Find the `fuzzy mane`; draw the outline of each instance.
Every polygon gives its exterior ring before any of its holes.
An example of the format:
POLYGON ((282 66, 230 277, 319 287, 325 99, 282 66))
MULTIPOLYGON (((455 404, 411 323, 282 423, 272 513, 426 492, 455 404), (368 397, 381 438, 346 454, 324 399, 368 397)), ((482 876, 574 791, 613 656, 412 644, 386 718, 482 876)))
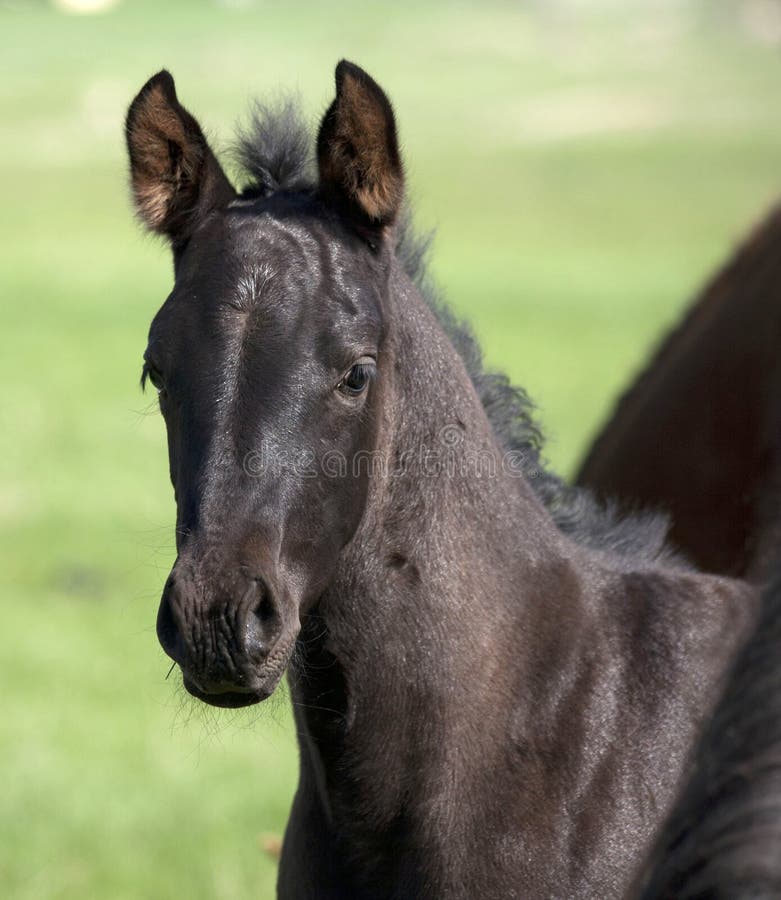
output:
MULTIPOLYGON (((463 361, 501 446, 522 462, 523 473, 549 511, 560 530, 580 544, 632 557, 636 562, 671 559, 673 555, 665 545, 669 524, 667 517, 657 514, 621 515, 615 505, 599 503, 587 489, 570 486, 548 469, 542 454, 543 434, 535 419, 533 403, 522 388, 512 385, 505 374, 486 370, 479 345, 470 326, 455 316, 431 277, 427 262, 434 234, 416 232, 408 207, 395 229, 396 255, 401 265, 429 305, 463 361)), ((285 97, 275 103, 254 102, 247 125, 239 130, 232 154, 243 177, 242 197, 269 196, 274 193, 313 192, 317 186, 313 135, 296 98, 285 97)))

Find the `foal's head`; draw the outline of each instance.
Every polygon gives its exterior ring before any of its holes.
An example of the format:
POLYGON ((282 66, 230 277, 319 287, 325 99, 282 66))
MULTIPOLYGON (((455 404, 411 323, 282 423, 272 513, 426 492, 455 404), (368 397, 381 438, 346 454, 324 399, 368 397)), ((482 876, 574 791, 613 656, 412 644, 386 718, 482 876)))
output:
POLYGON ((262 700, 274 690, 292 653, 301 618, 331 580, 339 553, 354 535, 366 504, 368 472, 350 462, 377 444, 387 360, 383 356, 393 227, 401 202, 403 183, 392 110, 382 90, 360 68, 342 61, 336 71, 336 97, 322 120, 317 142, 318 184, 307 190, 236 194, 195 120, 178 102, 172 77, 164 71, 151 78, 130 106, 126 126, 133 192, 138 214, 148 228, 167 237, 174 255, 175 286, 151 324, 142 377, 157 389, 168 435, 170 473, 177 504, 177 559, 163 591, 156 628, 163 648, 182 669, 186 688, 197 697, 220 706, 239 706, 262 700))

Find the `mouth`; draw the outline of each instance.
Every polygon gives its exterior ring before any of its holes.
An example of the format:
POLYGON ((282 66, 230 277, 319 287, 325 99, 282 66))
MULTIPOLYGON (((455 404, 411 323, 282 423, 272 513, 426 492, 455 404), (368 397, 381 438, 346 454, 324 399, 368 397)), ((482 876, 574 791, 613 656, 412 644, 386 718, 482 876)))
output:
POLYGON ((203 691, 183 674, 183 684, 187 691, 195 698, 210 705, 217 707, 234 709, 254 705, 261 702, 269 697, 272 692, 261 689, 252 689, 238 690, 238 689, 210 692, 203 691))
POLYGON ((208 677, 204 678, 197 672, 175 660, 182 674, 184 687, 193 697, 212 706, 233 709, 255 705, 269 698, 274 692, 283 677, 297 637, 298 629, 294 629, 284 640, 280 641, 274 652, 263 663, 252 670, 245 668, 241 673, 238 680, 232 678, 224 681, 208 677))

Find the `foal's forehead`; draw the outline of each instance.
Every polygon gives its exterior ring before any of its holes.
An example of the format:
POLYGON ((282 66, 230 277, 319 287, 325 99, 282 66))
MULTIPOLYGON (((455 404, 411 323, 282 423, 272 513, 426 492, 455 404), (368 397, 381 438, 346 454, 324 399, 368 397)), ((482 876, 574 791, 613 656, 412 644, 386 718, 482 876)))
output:
POLYGON ((368 248, 333 221, 300 204, 277 201, 238 201, 221 214, 212 216, 193 236, 180 261, 174 290, 154 321, 150 337, 163 343, 194 341, 201 343, 251 335, 271 341, 329 341, 345 345, 376 346, 384 330, 383 299, 387 281, 368 248))
POLYGON ((327 242, 317 224, 300 217, 281 217, 268 210, 253 208, 247 209, 237 205, 226 212, 224 218, 224 230, 225 250, 231 259, 249 265, 263 262, 267 267, 272 266, 280 274, 284 274, 287 270, 316 272, 319 268, 320 257, 327 242))
POLYGON ((230 207, 225 215, 219 254, 229 287, 235 290, 235 303, 250 309, 253 303, 268 297, 295 305, 309 301, 319 306, 335 306, 358 315, 377 295, 377 272, 370 255, 360 243, 327 220, 312 214, 298 214, 285 208, 269 208, 260 203, 243 204, 239 202, 230 207))

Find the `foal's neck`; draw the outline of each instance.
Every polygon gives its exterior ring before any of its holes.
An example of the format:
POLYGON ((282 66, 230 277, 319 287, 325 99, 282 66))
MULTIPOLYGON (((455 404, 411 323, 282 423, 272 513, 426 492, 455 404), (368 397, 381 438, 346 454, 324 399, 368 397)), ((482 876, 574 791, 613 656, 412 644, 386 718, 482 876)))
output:
POLYGON ((404 305, 378 380, 386 413, 381 429, 383 464, 371 480, 364 518, 338 565, 337 577, 304 627, 299 665, 293 672, 293 693, 301 740, 301 782, 291 822, 288 860, 300 859, 314 834, 326 849, 321 866, 340 860, 332 882, 350 889, 312 896, 399 897, 507 896, 510 882, 531 896, 618 896, 670 802, 686 754, 714 697, 715 686, 751 617, 751 598, 735 583, 674 569, 632 568, 626 561, 573 545, 561 535, 527 483, 509 469, 461 361, 422 301, 402 279, 394 294, 404 305))
POLYGON ((463 363, 426 303, 403 275, 395 271, 391 294, 396 304, 381 379, 383 414, 378 443, 383 455, 372 478, 363 522, 343 559, 333 596, 351 619, 369 616, 377 627, 387 613, 390 627, 400 632, 396 611, 413 595, 420 633, 428 615, 439 633, 450 624, 457 639, 459 622, 473 635, 488 618, 518 615, 524 572, 563 561, 571 549, 519 469, 518 462, 503 451, 463 363), (352 603, 357 579, 364 584, 352 603), (381 598, 394 598, 391 607, 382 606, 381 598))
POLYGON ((333 883, 351 887, 332 896, 506 896, 508 876, 535 896, 616 896, 672 797, 679 771, 718 681, 751 616, 745 592, 732 583, 671 569, 634 571, 623 562, 567 542, 524 479, 513 477, 460 359, 419 296, 401 278, 394 295, 404 302, 377 384, 386 413, 381 428, 382 465, 371 480, 365 514, 356 534, 341 556, 335 580, 305 624, 292 686, 301 741, 301 782, 289 833, 290 861, 309 851, 306 834, 320 836, 324 868, 339 860, 333 883), (377 884, 397 886, 392 893, 375 890, 377 884), (486 849, 485 859, 473 856, 477 845, 486 849))
MULTIPOLYGON (((568 578, 570 548, 529 485, 517 473, 517 462, 504 456, 462 361, 417 291, 397 272, 393 295, 401 306, 396 313, 378 389, 387 391, 380 441, 384 452, 371 481, 365 515, 354 539, 342 555, 336 579, 320 603, 312 630, 329 636, 309 655, 331 654, 344 682, 343 713, 347 743, 361 740, 361 765, 382 765, 387 800, 398 804, 427 759, 437 758, 445 744, 459 746, 484 739, 483 715, 464 713, 497 704, 497 692, 508 698, 507 672, 515 678, 527 666, 517 636, 535 631, 529 615, 540 615, 540 598, 526 596, 532 584, 558 596, 557 581, 568 578), (389 746, 404 765, 388 766, 383 762, 389 746), (379 712, 387 728, 376 721, 379 712)), ((322 715, 309 716, 310 725, 322 724, 322 715)), ((333 682, 334 672, 325 667, 323 676, 333 682)), ((314 664, 304 675, 311 685, 314 664)), ((334 750, 331 730, 326 753, 334 750)), ((329 698, 337 698, 331 683, 329 698)))

